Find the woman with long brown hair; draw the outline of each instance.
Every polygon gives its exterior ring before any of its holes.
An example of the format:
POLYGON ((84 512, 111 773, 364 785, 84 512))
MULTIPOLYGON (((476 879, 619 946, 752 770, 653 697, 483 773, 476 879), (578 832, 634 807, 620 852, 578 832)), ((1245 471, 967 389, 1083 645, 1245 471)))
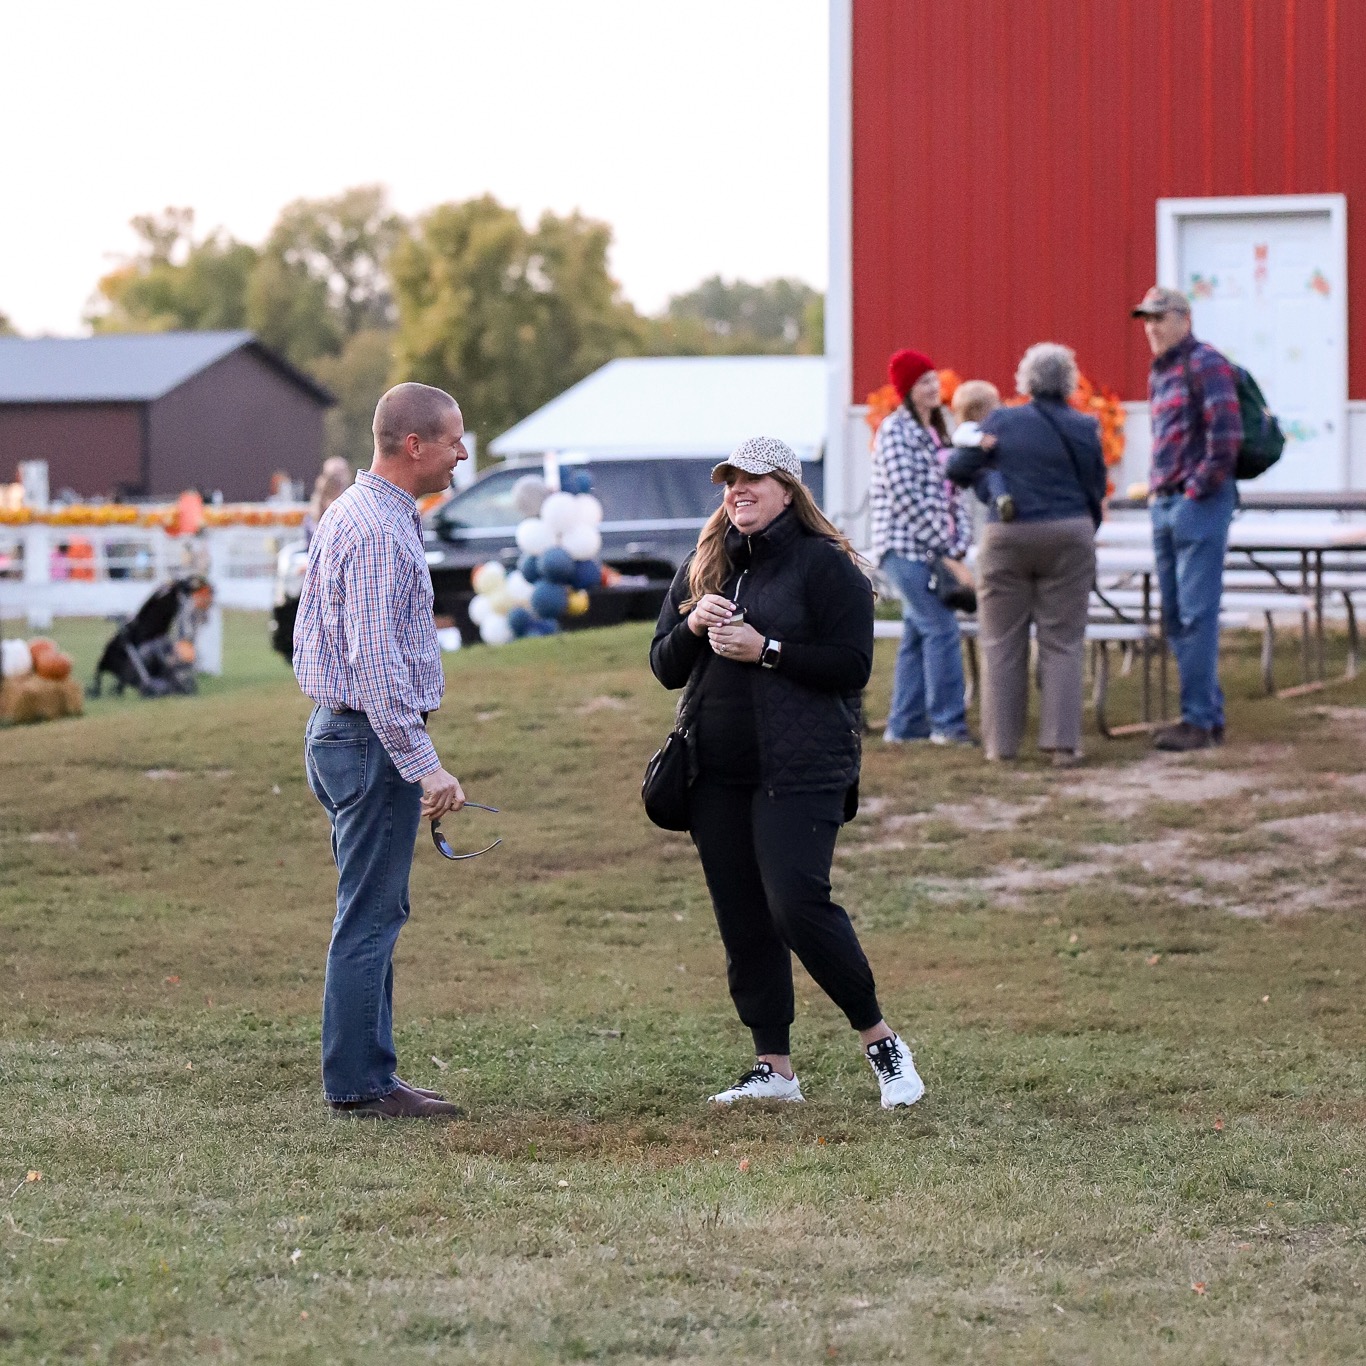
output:
POLYGON ((789 1031, 794 1018, 792 952, 848 1018, 880 1083, 883 1108, 914 1104, 924 1093, 909 1048, 883 1021, 870 968, 845 910, 831 901, 830 872, 839 827, 857 810, 862 725, 861 696, 872 666, 873 593, 847 538, 822 514, 801 482, 800 460, 788 446, 773 438, 751 438, 712 471, 713 482, 727 485, 722 504, 703 527, 695 554, 679 569, 663 606, 651 650, 651 669, 665 687, 685 689, 678 710, 690 751, 689 829, 701 860, 726 953, 729 986, 738 1014, 753 1035, 756 1065, 710 1100, 724 1105, 747 1099, 804 1100, 790 1057, 789 1031))

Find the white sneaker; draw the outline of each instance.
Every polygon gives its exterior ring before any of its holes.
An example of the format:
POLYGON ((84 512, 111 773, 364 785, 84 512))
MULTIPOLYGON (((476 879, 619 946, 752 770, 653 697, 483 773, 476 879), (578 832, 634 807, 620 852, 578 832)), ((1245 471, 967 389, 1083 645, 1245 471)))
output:
POLYGON ((923 1097, 925 1090, 924 1082, 915 1069, 910 1049, 896 1034, 866 1047, 866 1054, 880 1085, 882 1109, 912 1106, 923 1097))
POLYGON ((780 1076, 768 1063, 758 1062, 753 1069, 743 1075, 734 1086, 709 1097, 711 1103, 728 1105, 741 1100, 774 1100, 788 1102, 803 1102, 804 1098, 795 1075, 791 1079, 780 1076))

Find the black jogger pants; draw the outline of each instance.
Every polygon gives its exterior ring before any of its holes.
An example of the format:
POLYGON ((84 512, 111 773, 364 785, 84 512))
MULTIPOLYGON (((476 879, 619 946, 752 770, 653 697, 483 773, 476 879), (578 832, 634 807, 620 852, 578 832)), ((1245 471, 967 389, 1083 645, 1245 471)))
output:
POLYGON ((703 774, 690 789, 691 833, 702 863, 726 955, 729 988, 741 1021, 751 1029, 757 1054, 787 1054, 794 1007, 791 953, 795 953, 809 974, 844 1013, 855 1030, 869 1029, 881 1019, 872 972, 846 911, 830 900, 830 870, 845 799, 842 791, 771 796, 761 787, 730 787, 710 782, 703 774))

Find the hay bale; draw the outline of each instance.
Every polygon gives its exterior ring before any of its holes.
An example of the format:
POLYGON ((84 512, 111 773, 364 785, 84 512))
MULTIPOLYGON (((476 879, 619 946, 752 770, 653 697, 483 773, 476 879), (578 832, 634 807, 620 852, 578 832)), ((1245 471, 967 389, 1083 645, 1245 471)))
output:
POLYGON ((73 677, 68 677, 57 683, 62 695, 63 707, 63 715, 75 717, 82 716, 84 711, 85 691, 83 685, 73 677))
POLYGON ((28 675, 22 678, 3 680, 0 684, 0 720, 14 724, 27 724, 56 719, 68 715, 80 715, 83 711, 83 695, 79 684, 71 679, 56 681, 42 678, 36 675, 28 675))

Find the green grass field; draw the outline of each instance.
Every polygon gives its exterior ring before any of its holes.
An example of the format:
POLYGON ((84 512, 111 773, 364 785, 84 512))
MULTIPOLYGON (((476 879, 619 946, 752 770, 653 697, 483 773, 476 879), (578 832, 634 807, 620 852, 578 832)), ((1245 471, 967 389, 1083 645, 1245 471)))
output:
MULTIPOLYGON (((228 674, 191 699, 97 701, 84 718, 0 734, 0 1362, 834 1361, 1176 1363, 1356 1361, 1366 1355, 1366 1058, 1362 1008, 1366 682, 1289 703, 1256 698, 1254 642, 1241 642, 1228 660, 1231 744, 1197 757, 1153 757, 1141 741, 1089 741, 1091 762, 1076 772, 985 765, 976 753, 867 745, 863 813, 843 834, 834 880, 867 945, 889 1020, 913 1041, 929 1094, 912 1112, 885 1115, 851 1032, 801 975, 794 1053, 808 1105, 711 1114, 702 1099, 747 1063, 698 866, 686 838, 654 831, 638 807, 640 769, 666 730, 672 702, 645 668, 648 628, 630 627, 449 656, 447 701, 431 730, 470 796, 505 810, 468 819, 506 839, 488 858, 452 866, 421 842, 397 971, 400 1058, 409 1080, 439 1085, 470 1112, 455 1126, 333 1122, 318 1097, 318 1007, 334 884, 323 817, 301 776, 305 704, 254 615, 228 619, 228 674)), ((110 628, 71 621, 55 633, 87 672, 110 628)), ((892 651, 881 645, 869 710, 884 714, 892 651)))

